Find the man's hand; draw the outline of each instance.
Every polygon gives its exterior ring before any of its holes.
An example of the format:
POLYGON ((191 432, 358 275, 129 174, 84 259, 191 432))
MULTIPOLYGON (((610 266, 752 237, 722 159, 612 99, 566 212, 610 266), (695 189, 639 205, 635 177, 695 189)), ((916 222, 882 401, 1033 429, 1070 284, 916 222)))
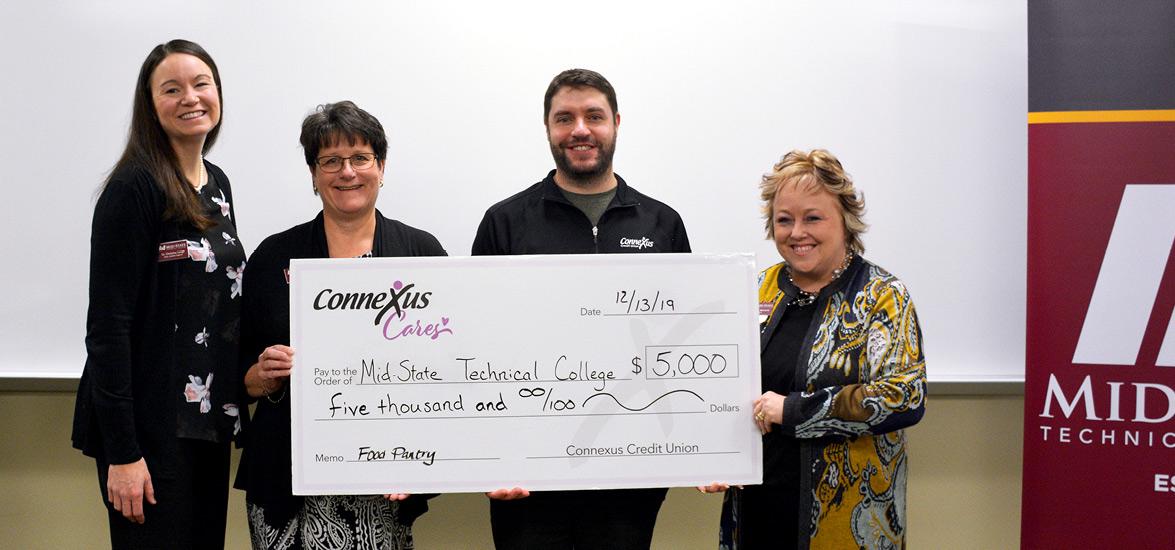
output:
POLYGON ((528 497, 530 496, 529 491, 518 487, 507 489, 505 488, 485 493, 488 498, 496 500, 515 500, 528 497))

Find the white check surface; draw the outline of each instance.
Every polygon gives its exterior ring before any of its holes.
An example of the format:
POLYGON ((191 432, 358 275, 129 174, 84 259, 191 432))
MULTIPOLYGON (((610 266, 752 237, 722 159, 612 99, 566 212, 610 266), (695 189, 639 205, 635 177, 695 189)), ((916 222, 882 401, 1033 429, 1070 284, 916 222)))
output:
POLYGON ((292 379, 293 489, 296 494, 359 494, 485 491, 517 485, 531 490, 685 486, 723 482, 749 484, 761 482, 761 440, 751 418, 751 401, 761 393, 755 274, 753 255, 632 254, 626 255, 399 258, 339 260, 293 260, 291 267, 291 341, 296 353, 292 379))

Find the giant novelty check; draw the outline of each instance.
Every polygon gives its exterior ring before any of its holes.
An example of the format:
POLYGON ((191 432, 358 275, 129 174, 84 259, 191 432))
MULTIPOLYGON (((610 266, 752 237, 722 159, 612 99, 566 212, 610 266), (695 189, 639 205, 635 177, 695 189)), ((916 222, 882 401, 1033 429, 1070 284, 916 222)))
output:
POLYGON ((297 353, 291 382, 293 489, 296 494, 358 494, 485 491, 517 486, 532 490, 688 486, 721 482, 752 484, 761 482, 761 438, 751 418, 751 401, 761 393, 754 261, 752 255, 615 255, 293 260, 291 267, 291 342, 297 353))

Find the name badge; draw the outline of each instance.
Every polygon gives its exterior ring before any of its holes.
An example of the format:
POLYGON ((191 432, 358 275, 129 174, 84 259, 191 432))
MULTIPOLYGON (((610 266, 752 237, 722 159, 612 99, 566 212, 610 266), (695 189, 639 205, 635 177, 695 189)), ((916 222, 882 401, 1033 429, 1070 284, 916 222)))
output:
POLYGON ((158 244, 158 262, 165 262, 185 259, 189 257, 188 246, 186 240, 178 240, 158 244))
POLYGON ((765 323, 768 319, 773 308, 774 304, 773 302, 759 302, 759 324, 765 323))

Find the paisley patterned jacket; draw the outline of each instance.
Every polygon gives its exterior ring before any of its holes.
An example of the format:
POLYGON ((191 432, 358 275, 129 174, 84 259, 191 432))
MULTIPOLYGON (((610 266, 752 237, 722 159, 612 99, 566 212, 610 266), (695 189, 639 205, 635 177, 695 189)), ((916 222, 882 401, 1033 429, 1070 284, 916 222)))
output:
MULTIPOLYGON (((822 290, 816 301, 817 312, 804 338, 793 388, 803 388, 786 396, 782 429, 800 441, 800 548, 901 548, 905 547, 907 455, 906 439, 902 429, 917 423, 924 416, 926 375, 920 328, 908 290, 899 279, 857 255, 842 276, 822 290)), ((765 348, 782 311, 799 293, 789 280, 779 263, 760 274, 759 302, 772 304, 760 344, 765 348)))

